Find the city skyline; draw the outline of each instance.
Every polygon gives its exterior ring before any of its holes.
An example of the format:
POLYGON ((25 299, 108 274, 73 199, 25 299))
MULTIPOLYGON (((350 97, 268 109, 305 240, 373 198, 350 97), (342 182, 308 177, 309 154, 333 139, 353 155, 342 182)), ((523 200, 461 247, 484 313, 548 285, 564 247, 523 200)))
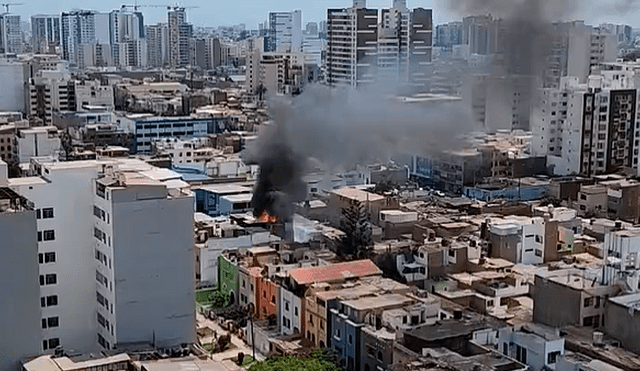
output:
MULTIPOLYGON (((332 0, 305 3, 302 7, 299 2, 291 0, 265 1, 249 0, 238 2, 209 2, 202 0, 192 0, 177 3, 186 7, 199 7, 195 9, 187 9, 187 15, 190 23, 200 27, 208 27, 229 26, 245 23, 248 29, 258 29, 258 24, 266 21, 270 11, 291 11, 297 9, 302 10, 302 22, 303 26, 308 22, 319 22, 326 19, 326 11, 330 8, 345 8, 351 6, 351 0, 332 0)), ((640 10, 640 4, 633 4, 629 2, 621 6, 616 6, 617 2, 613 0, 602 1, 588 0, 592 4, 574 12, 570 18, 562 20, 584 20, 588 23, 594 24, 605 23, 624 23, 636 27, 640 27, 640 23, 635 16, 640 10)), ((44 0, 37 0, 21 5, 11 7, 11 12, 20 15, 24 21, 37 14, 58 14, 75 9, 88 9, 105 12, 120 8, 124 4, 136 3, 131 1, 122 1, 110 0, 98 2, 85 2, 78 0, 66 1, 62 3, 51 2, 44 0)), ((433 9, 434 24, 438 24, 461 20, 462 16, 450 10, 445 3, 434 0, 408 0, 408 6, 412 8, 421 7, 433 9)), ((166 22, 166 9, 162 7, 141 7, 147 24, 166 22)), ((367 6, 373 8, 391 7, 392 0, 367 0, 367 6)), ((171 1, 165 4, 161 1, 138 2, 139 5, 172 5, 171 1)))

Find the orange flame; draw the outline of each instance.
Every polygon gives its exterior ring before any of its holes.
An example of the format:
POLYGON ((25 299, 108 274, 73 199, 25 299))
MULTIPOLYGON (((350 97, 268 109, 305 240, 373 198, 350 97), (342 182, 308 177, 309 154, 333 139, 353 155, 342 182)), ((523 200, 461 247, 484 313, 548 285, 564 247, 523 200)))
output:
POLYGON ((266 211, 262 213, 259 218, 258 218, 261 223, 267 223, 272 224, 277 223, 277 218, 278 217, 274 216, 269 215, 266 211))

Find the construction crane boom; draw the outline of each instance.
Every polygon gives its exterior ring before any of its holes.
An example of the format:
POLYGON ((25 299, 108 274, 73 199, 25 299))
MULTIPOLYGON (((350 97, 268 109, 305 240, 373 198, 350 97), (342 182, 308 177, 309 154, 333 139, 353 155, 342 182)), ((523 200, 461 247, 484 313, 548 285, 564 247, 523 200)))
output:
POLYGON ((5 7, 6 11, 5 13, 10 13, 10 6, 13 6, 24 5, 24 3, 3 3, 5 4, 0 4, 1 6, 5 7))

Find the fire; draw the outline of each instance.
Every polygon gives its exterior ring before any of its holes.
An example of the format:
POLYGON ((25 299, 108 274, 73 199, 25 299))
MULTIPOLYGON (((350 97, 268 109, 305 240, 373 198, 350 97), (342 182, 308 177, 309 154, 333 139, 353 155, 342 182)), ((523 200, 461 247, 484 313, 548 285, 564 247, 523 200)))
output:
POLYGON ((272 224, 277 223, 277 218, 278 217, 274 216, 269 215, 266 211, 262 213, 258 219, 263 223, 267 223, 272 224))

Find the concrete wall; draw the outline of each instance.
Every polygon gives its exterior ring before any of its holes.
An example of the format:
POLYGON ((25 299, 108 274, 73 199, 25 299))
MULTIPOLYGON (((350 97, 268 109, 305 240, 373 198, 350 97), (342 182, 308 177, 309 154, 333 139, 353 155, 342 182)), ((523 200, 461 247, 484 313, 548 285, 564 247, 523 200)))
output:
POLYGON ((195 328, 195 284, 193 240, 193 197, 151 199, 135 201, 129 201, 129 196, 138 194, 138 186, 125 189, 112 191, 113 209, 113 248, 114 256, 116 335, 118 343, 144 342, 151 343, 155 340, 156 347, 164 348, 178 346, 182 343, 190 343, 196 341, 195 328))
POLYGON ((581 326, 580 310, 582 305, 581 292, 540 277, 541 276, 535 276, 535 284, 532 288, 532 298, 534 302, 533 318, 534 322, 543 324, 554 327, 572 326, 581 326))
POLYGON ((638 339, 640 335, 640 313, 636 310, 631 311, 626 307, 616 303, 609 301, 606 306, 605 311, 605 332, 610 336, 620 341, 624 348, 637 354, 640 354, 640 343, 638 339))
POLYGON ((38 280, 38 246, 36 236, 36 219, 34 210, 16 213, 6 212, 0 214, 0 250, 2 254, 0 261, 0 282, 2 282, 0 308, 0 371, 16 371, 22 369, 19 360, 25 357, 38 355, 41 351, 40 330, 40 290, 38 280))
MULTIPOLYGON (((41 296, 58 295, 58 305, 45 308, 42 315, 48 317, 59 317, 59 327, 50 329, 42 330, 42 340, 58 338, 62 347, 68 351, 89 352, 100 350, 96 338, 96 263, 94 251, 91 247, 95 245, 93 234, 94 220, 92 213, 92 206, 94 198, 94 180, 97 176, 98 170, 94 162, 75 162, 72 168, 55 168, 43 169, 42 174, 50 183, 41 183, 16 187, 18 192, 34 202, 37 209, 54 208, 54 218, 37 220, 38 231, 55 230, 55 240, 39 242, 38 253, 56 252, 56 262, 41 265, 39 274, 57 274, 57 284, 42 286, 39 291, 41 296)), ((51 349, 46 353, 54 353, 51 349)))

